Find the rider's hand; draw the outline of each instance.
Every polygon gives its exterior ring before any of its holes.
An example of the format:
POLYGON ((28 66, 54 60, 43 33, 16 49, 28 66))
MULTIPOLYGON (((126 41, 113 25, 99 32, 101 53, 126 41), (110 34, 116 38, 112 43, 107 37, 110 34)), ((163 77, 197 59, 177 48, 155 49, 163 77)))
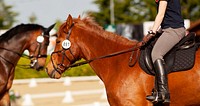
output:
POLYGON ((151 29, 150 32, 149 30, 147 35, 143 37, 143 41, 141 42, 146 43, 155 36, 156 32, 155 34, 151 29))
POLYGON ((156 35, 148 34, 147 35, 143 37, 143 42, 146 43, 156 35))

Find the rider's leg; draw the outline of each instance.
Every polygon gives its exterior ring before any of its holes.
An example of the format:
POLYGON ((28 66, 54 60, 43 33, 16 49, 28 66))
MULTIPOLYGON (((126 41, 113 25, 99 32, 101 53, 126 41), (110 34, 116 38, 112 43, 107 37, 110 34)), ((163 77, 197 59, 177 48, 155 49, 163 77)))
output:
POLYGON ((185 33, 185 29, 183 28, 171 29, 173 28, 169 28, 162 30, 164 31, 163 33, 157 41, 152 51, 152 58, 154 65, 154 67, 156 75, 155 82, 158 85, 154 88, 158 90, 158 93, 154 93, 153 95, 149 96, 147 96, 147 100, 149 100, 153 102, 163 101, 165 102, 169 102, 169 96, 167 80, 167 72, 166 72, 164 63, 163 56, 176 44, 184 37, 185 33))

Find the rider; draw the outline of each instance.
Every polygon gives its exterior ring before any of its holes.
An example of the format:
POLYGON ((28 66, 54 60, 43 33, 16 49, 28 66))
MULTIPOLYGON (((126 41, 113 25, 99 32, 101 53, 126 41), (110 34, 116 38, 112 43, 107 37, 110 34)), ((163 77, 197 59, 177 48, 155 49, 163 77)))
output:
POLYGON ((170 103, 170 96, 168 86, 168 79, 167 74, 165 67, 165 62, 163 58, 164 55, 175 45, 183 38, 186 33, 186 31, 184 25, 184 21, 181 15, 181 9, 180 0, 155 0, 157 5, 157 16, 156 16, 154 24, 152 28, 148 33, 143 39, 143 42, 147 42, 149 40, 154 36, 155 36, 160 26, 161 26, 162 32, 163 32, 156 42, 152 50, 151 56, 154 64, 155 74, 155 88, 157 91, 157 93, 153 93, 153 94, 146 97, 146 99, 152 102, 157 102, 170 103))

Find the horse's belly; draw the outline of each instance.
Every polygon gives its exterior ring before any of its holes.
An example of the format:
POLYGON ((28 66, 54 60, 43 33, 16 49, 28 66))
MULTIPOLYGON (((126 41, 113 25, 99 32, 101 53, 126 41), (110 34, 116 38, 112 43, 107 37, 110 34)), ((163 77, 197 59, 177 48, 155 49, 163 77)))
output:
POLYGON ((196 64, 193 68, 193 69, 188 71, 182 72, 180 72, 169 74, 169 84, 171 99, 171 104, 175 104, 190 105, 200 105, 200 70, 198 65, 196 64))

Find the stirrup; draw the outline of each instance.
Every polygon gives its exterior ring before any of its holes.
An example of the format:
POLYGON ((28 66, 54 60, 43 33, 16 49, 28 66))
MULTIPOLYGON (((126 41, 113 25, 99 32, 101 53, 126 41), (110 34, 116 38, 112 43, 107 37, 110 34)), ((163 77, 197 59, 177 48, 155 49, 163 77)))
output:
POLYGON ((157 92, 152 92, 152 95, 145 96, 147 97, 145 98, 154 104, 158 104, 156 103, 160 102, 164 104, 169 104, 170 103, 170 99, 169 94, 168 95, 167 93, 168 97, 164 97, 164 100, 161 96, 160 98, 158 97, 162 95, 158 95, 160 94, 156 91, 157 92))
POLYGON ((146 96, 146 99, 154 104, 158 103, 159 102, 157 93, 154 97, 154 95, 150 95, 146 96))
POLYGON ((146 99, 155 104, 158 102, 158 93, 156 89, 153 89, 152 91, 152 95, 148 95, 147 94, 146 99))

